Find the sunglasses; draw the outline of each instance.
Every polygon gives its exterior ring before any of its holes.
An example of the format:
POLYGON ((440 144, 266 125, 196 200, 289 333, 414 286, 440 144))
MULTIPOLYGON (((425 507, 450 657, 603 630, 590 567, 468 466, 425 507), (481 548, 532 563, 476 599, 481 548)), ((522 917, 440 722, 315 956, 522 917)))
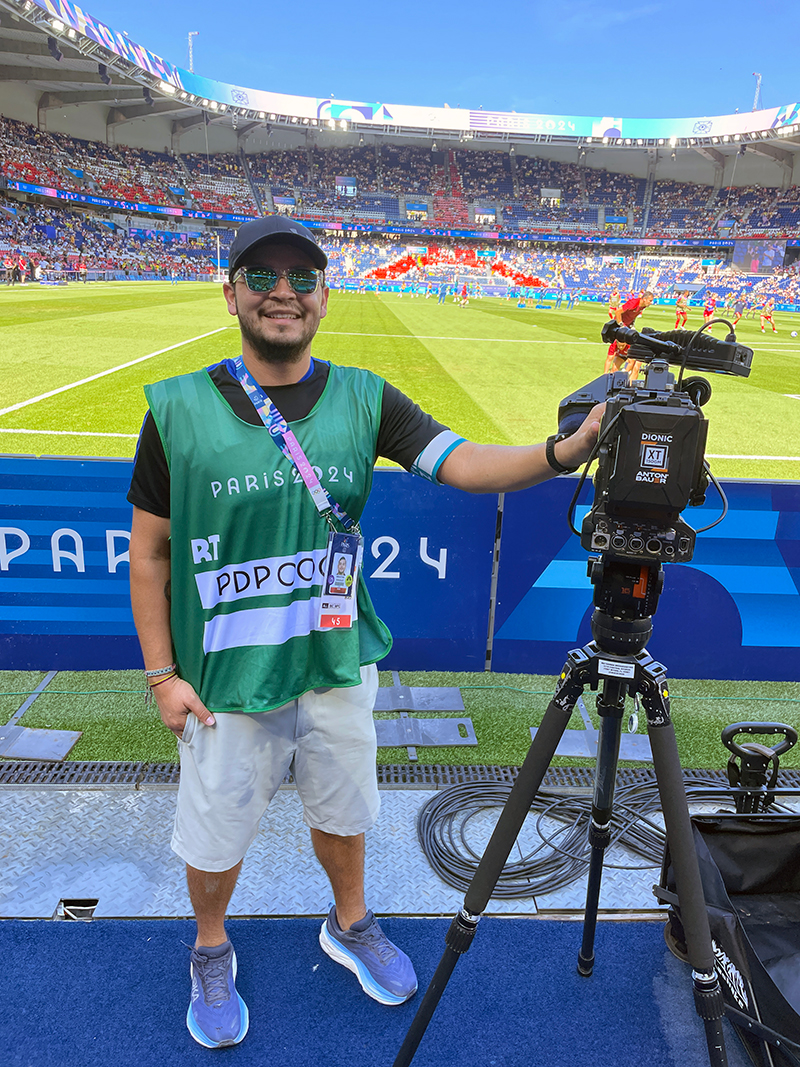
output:
POLYGON ((248 289, 255 293, 267 293, 275 289, 280 278, 285 278, 294 292, 304 295, 308 295, 315 292, 319 284, 320 276, 324 277, 324 271, 308 268, 296 268, 280 271, 264 267, 238 269, 231 279, 231 283, 235 283, 239 278, 243 279, 248 289))

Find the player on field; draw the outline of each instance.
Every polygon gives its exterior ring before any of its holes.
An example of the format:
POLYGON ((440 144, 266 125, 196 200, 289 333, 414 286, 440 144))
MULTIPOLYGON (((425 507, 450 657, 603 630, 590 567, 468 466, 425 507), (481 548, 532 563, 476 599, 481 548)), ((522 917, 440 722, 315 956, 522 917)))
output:
POLYGON ((615 340, 609 346, 604 368, 604 372, 614 371, 619 369, 627 359, 627 354, 631 346, 615 340))
POLYGON ((617 310, 619 309, 622 303, 621 297, 618 288, 615 286, 611 294, 608 305, 609 319, 615 319, 617 310))
POLYGON ((736 296, 733 306, 734 317, 733 318, 733 327, 737 324, 744 312, 746 304, 745 300, 742 294, 736 296))
POLYGON ((761 332, 765 332, 764 326, 765 322, 769 323, 772 327, 773 332, 777 333, 778 332, 773 320, 774 306, 774 298, 770 298, 765 301, 762 307, 760 316, 761 332))
POLYGON ((688 314, 688 293, 683 293, 679 295, 676 304, 676 318, 675 329, 681 328, 686 326, 688 314))
MULTIPOLYGON (((654 294, 647 289, 639 296, 633 296, 618 309, 615 318, 618 323, 625 326, 632 326, 637 317, 643 313, 653 302, 654 294)), ((639 361, 629 359, 625 363, 628 345, 617 345, 615 353, 609 349, 606 362, 606 369, 619 370, 624 361, 631 381, 636 379, 641 365, 639 361)))
POLYGON ((717 304, 717 299, 715 295, 711 293, 709 293, 706 298, 706 302, 704 306, 703 313, 704 325, 710 321, 714 316, 717 304))

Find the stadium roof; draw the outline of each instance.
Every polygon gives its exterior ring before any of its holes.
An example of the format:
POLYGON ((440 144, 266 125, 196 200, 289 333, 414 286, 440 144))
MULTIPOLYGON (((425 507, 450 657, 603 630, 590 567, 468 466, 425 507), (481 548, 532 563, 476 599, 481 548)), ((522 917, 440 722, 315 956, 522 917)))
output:
POLYGON ((108 140, 125 140, 124 128, 133 121, 154 127, 153 143, 163 144, 165 128, 170 131, 174 148, 189 131, 219 127, 234 131, 239 146, 256 129, 282 131, 300 145, 310 134, 326 143, 358 144, 360 138, 414 141, 446 147, 467 143, 471 148, 515 146, 524 152, 536 146, 591 148, 609 169, 622 169, 621 155, 656 151, 696 153, 719 169, 744 147, 781 168, 784 184, 790 183, 795 158, 800 151, 800 104, 735 115, 673 119, 648 119, 524 114, 317 99, 227 85, 181 69, 95 19, 67 0, 0 0, 0 83, 22 83, 34 91, 40 125, 46 125, 47 112, 68 110, 79 122, 81 112, 104 113, 108 140))

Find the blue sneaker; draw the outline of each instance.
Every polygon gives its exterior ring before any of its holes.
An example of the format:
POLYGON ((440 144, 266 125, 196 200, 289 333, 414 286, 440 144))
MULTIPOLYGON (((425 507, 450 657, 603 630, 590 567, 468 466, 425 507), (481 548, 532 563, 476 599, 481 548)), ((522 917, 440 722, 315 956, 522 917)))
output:
POLYGON ((370 997, 385 1005, 398 1005, 409 999, 417 991, 417 980, 411 960, 387 938, 370 910, 365 917, 345 931, 340 930, 336 917, 336 910, 334 906, 321 928, 319 939, 322 948, 332 959, 354 972, 362 988, 370 997))
POLYGON ((236 956, 230 941, 213 948, 203 947, 192 949, 190 968, 192 983, 191 999, 186 1020, 188 1029, 195 1041, 208 1048, 231 1046, 240 1042, 246 1034, 249 1026, 249 1015, 247 1007, 235 988, 237 968, 236 956))

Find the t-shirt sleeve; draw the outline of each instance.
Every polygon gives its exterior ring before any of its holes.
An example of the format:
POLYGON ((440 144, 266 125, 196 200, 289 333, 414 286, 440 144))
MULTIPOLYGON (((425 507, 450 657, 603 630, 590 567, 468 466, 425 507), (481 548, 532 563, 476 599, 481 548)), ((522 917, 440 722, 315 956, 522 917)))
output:
POLYGON ((126 499, 135 506, 155 515, 166 518, 170 518, 170 473, 163 446, 155 421, 148 410, 143 422, 137 446, 130 489, 126 499))
POLYGON ((442 462, 452 450, 465 440, 425 412, 407 396, 389 383, 385 383, 381 419, 377 447, 378 454, 431 481, 437 482, 437 474, 442 462))

